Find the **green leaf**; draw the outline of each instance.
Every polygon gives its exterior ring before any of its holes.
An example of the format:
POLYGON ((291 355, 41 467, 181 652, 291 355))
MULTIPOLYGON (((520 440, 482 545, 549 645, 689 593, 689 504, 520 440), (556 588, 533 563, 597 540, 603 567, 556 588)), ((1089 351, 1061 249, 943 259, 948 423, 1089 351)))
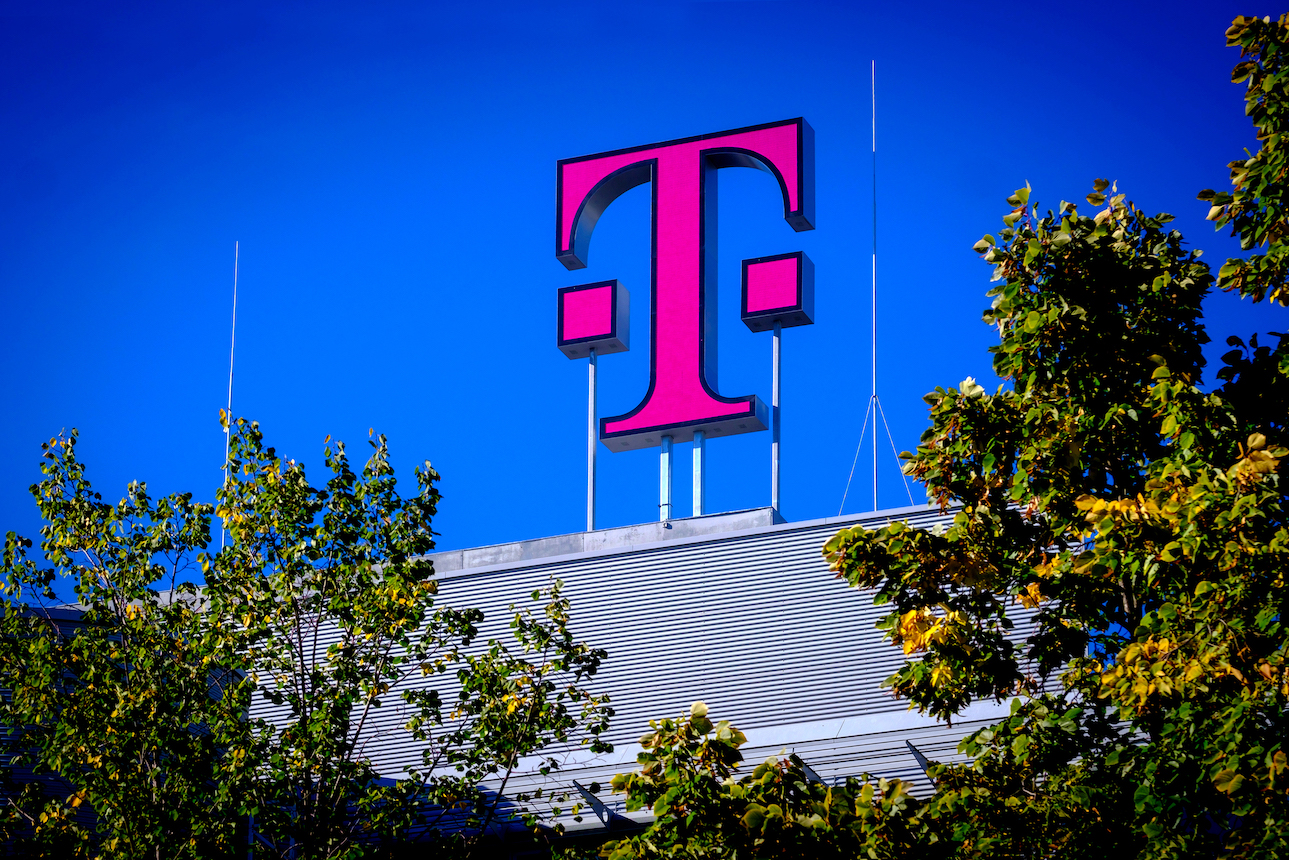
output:
POLYGON ((1213 783, 1217 790, 1229 795, 1235 795, 1240 789, 1244 780, 1243 776, 1230 769, 1223 769, 1213 779, 1213 783))

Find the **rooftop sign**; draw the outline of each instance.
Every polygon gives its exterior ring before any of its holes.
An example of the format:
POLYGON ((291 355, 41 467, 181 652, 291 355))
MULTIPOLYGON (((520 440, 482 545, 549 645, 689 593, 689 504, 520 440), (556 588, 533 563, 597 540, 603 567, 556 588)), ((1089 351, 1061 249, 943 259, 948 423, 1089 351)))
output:
MULTIPOLYGON (((652 230, 650 382, 642 401, 628 413, 599 420, 599 438, 613 451, 670 445, 699 438, 764 430, 769 424, 768 409, 756 395, 725 397, 716 391, 716 302, 707 300, 706 282, 714 283, 715 251, 707 242, 706 229, 715 227, 716 171, 728 167, 753 167, 774 175, 781 187, 785 221, 797 232, 814 229, 814 130, 801 118, 790 120, 562 160, 557 167, 556 256, 570 271, 586 267, 592 231, 604 211, 622 193, 646 182, 652 182, 652 230)), ((800 252, 744 261, 742 309, 744 321, 754 332, 813 321, 813 265, 800 252)), ((612 280, 560 291, 558 345, 570 358, 626 349, 625 289, 612 280)))

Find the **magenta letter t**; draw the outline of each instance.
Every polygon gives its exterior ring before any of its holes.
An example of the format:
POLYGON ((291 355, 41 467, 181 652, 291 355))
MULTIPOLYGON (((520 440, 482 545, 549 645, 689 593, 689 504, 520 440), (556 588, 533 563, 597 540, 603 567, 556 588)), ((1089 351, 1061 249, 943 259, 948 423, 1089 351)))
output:
POLYGON ((570 270, 585 268, 592 229, 608 205, 626 190, 652 180, 651 374, 649 388, 641 403, 624 415, 601 419, 600 437, 613 451, 658 446, 663 435, 671 435, 675 442, 689 441, 697 429, 715 436, 765 429, 765 406, 755 395, 727 399, 716 392, 715 302, 705 302, 705 282, 715 275, 715 170, 735 166, 759 168, 777 177, 783 195, 785 220, 797 231, 813 230, 813 131, 803 119, 797 119, 559 161, 557 170, 556 257, 570 270))

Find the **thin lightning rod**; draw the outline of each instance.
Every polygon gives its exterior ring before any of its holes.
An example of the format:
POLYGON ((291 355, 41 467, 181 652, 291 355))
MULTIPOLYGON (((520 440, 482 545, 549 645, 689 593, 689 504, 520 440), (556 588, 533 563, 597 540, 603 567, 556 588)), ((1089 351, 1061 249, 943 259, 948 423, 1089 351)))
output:
MULTIPOLYGON (((228 458, 231 441, 231 432, 232 414, 231 410, 233 385, 237 298, 240 240, 235 242, 235 256, 232 313, 232 319, 230 339, 230 355, 226 418, 227 425, 225 429, 226 440, 224 470, 224 480, 226 485, 228 480, 228 458)), ((221 549, 225 546, 225 532, 221 524, 221 549)))
MULTIPOLYGON (((872 221, 873 225, 872 276, 872 364, 872 404, 877 404, 876 341, 876 321, 877 317, 876 294, 877 211, 876 139, 875 59, 871 66, 872 141, 872 221)), ((873 440, 872 472, 873 478, 873 511, 878 510, 878 450, 876 424, 873 440)))
MULTIPOLYGON (((872 143, 872 263, 871 300, 872 304, 871 351, 872 390, 850 472, 838 511, 838 516, 842 515, 845 503, 863 445, 870 417, 874 428, 872 456, 873 510, 878 511, 878 476, 879 446, 877 422, 880 417, 898 464, 899 455, 896 451, 887 421, 881 406, 877 388, 877 351, 876 346, 877 324, 877 279, 876 275, 877 227, 876 114, 875 60, 871 64, 872 143)), ((901 470, 901 475, 911 506, 913 502, 907 478, 901 470)))

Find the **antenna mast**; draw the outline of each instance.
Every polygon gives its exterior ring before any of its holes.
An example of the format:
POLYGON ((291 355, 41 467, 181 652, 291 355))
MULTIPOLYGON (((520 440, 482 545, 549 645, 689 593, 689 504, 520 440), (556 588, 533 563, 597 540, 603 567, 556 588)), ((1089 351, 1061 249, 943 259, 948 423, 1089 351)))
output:
MULTIPOLYGON (((876 350, 877 314, 876 291, 877 213, 876 131, 875 59, 871 64, 870 73, 872 115, 872 264, 871 287, 871 396, 868 403, 859 441, 839 510, 838 515, 842 513, 871 417, 874 430, 872 456, 873 512, 878 510, 878 474, 879 446, 877 424, 879 416, 898 463, 898 454, 877 393, 876 350)), ((902 478, 911 506, 913 503, 911 492, 908 487, 907 478, 902 478)))
MULTIPOLYGON (((235 240, 235 255, 231 329, 230 340, 230 355, 227 397, 226 423, 225 432, 226 440, 224 466, 223 470, 225 485, 228 480, 228 458, 231 442, 231 432, 232 414, 231 410, 233 385, 236 320, 239 255, 240 242, 235 240)), ((221 522, 221 550, 225 543, 225 532, 221 522)))
MULTIPOLYGON (((876 357, 876 321, 877 317, 876 294, 877 209, 876 138, 875 61, 871 65, 872 147, 872 312, 871 320, 872 328, 871 348, 872 392, 870 409, 879 408, 877 390, 876 357)), ((878 448, 876 428, 876 422, 874 419, 874 429, 872 457, 873 497, 873 511, 878 510, 878 448)))

